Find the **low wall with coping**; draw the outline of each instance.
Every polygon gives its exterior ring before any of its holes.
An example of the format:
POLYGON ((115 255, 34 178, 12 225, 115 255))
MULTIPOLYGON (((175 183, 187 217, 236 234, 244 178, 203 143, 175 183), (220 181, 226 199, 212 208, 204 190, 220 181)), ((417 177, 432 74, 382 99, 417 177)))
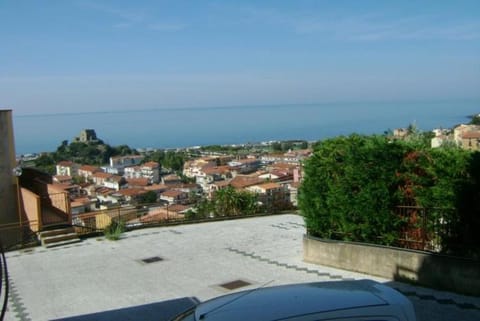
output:
POLYGON ((308 262, 382 277, 395 280, 412 282, 422 285, 476 296, 480 295, 480 261, 446 256, 417 251, 368 244, 320 239, 305 235, 303 240, 304 260, 308 262))

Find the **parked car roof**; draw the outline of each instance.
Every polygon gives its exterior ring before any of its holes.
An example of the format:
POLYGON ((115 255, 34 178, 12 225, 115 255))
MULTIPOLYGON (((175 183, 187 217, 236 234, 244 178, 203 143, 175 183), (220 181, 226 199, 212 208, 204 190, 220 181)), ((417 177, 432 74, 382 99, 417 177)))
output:
POLYGON ((329 320, 333 318, 340 320, 351 320, 351 318, 368 317, 373 320, 380 320, 375 317, 382 317, 381 320, 416 321, 412 303, 406 297, 388 286, 369 280, 358 280, 356 281, 341 281, 298 284, 260 288, 238 292, 215 298, 200 304, 175 320, 312 320, 329 320))

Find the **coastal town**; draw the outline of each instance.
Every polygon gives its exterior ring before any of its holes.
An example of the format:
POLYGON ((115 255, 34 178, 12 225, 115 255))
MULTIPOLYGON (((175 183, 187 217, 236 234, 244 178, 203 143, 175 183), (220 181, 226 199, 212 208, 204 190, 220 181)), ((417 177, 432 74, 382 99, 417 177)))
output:
MULTIPOLYGON (((296 209, 298 189, 303 176, 302 164, 313 152, 310 143, 291 143, 286 151, 270 149, 247 153, 229 153, 227 148, 219 151, 203 150, 198 147, 181 150, 190 152, 190 157, 184 162, 181 170, 174 170, 148 158, 149 150, 142 150, 133 154, 109 157, 109 163, 101 166, 86 165, 66 159, 56 163, 51 186, 51 193, 67 194, 73 222, 79 225, 86 225, 81 216, 94 213, 118 211, 122 209, 122 214, 131 213, 123 218, 130 224, 140 225, 170 219, 183 219, 187 217, 194 217, 201 202, 213 200, 218 192, 226 189, 247 192, 255 196, 256 204, 255 210, 267 213, 296 209)), ((463 149, 480 150, 480 126, 474 122, 478 117, 473 117, 471 124, 462 124, 450 129, 436 129, 429 133, 432 149, 444 146, 456 146, 463 149)), ((72 141, 87 144, 96 144, 98 140, 94 129, 81 130, 81 134, 72 141)), ((414 127, 395 129, 391 134, 393 139, 410 139, 414 127)), ((266 142, 261 145, 268 146, 280 142, 266 142)))
MULTIPOLYGON (((301 163, 313 153, 311 149, 296 149, 285 152, 254 154, 240 156, 226 153, 196 151, 196 156, 184 162, 182 171, 174 171, 155 161, 146 161, 148 152, 110 157, 109 163, 103 166, 97 166, 81 164, 68 160, 61 161, 56 164, 51 186, 52 193, 67 193, 70 201, 70 210, 74 223, 81 225, 86 223, 81 219, 85 214, 122 208, 126 214, 129 208, 136 207, 135 215, 126 219, 128 224, 141 224, 169 219, 184 218, 187 213, 195 213, 197 204, 202 200, 212 200, 219 190, 230 188, 236 191, 247 191, 256 197, 258 208, 264 211, 276 211, 295 208, 297 204, 297 190, 302 177, 301 163), (141 211, 137 211, 140 204, 141 211)), ((86 129, 73 141, 88 144, 98 141, 94 129, 86 129)))

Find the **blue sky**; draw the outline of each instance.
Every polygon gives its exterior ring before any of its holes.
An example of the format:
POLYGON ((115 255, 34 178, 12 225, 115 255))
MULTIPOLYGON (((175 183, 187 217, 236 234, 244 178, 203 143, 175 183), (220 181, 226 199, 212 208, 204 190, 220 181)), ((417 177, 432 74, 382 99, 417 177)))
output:
POLYGON ((161 108, 367 101, 398 101, 480 99, 480 1, 388 1, 185 1, 59 0, 39 1, 1 0, 0 8, 0 108, 11 108, 16 115, 44 113, 161 108))

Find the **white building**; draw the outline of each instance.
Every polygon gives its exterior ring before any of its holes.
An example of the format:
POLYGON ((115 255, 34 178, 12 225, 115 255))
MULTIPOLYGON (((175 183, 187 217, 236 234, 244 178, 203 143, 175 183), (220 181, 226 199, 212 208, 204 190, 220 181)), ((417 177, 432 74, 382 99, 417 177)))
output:
POLYGON ((124 172, 124 177, 129 179, 147 178, 151 184, 155 184, 159 182, 160 178, 160 165, 155 162, 148 162, 144 164, 139 166, 135 166, 125 167, 124 172))

